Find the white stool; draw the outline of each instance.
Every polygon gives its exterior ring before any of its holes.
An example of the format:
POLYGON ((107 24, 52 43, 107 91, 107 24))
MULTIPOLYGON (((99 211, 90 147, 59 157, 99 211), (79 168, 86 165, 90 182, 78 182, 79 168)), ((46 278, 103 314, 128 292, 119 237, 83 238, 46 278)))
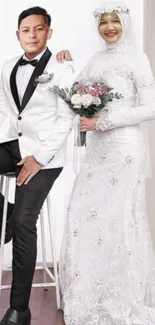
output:
MULTIPOLYGON (((56 287, 56 297, 57 309, 60 309, 60 291, 58 275, 58 271, 56 255, 55 250, 55 243, 52 224, 52 211, 51 207, 50 196, 48 195, 45 201, 42 209, 40 214, 41 236, 42 254, 43 260, 41 265, 36 267, 35 270, 43 270, 44 282, 42 283, 38 283, 32 284, 32 287, 42 287, 46 289, 49 287, 56 287), (49 269, 49 264, 47 267, 46 252, 45 231, 44 208, 46 204, 47 209, 48 221, 50 238, 50 242, 52 257, 53 262, 51 266, 52 266, 53 272, 49 269), (47 274, 51 280, 51 282, 47 282, 46 278, 47 274)), ((3 272, 12 270, 9 268, 3 270, 4 249, 5 237, 6 228, 7 214, 7 209, 9 192, 10 182, 12 178, 15 178, 15 173, 7 173, 1 176, 0 190, 3 191, 5 198, 4 202, 3 215, 2 230, 1 234, 0 255, 0 296, 2 291, 2 290, 6 289, 11 288, 11 285, 2 285, 2 278, 3 272)))

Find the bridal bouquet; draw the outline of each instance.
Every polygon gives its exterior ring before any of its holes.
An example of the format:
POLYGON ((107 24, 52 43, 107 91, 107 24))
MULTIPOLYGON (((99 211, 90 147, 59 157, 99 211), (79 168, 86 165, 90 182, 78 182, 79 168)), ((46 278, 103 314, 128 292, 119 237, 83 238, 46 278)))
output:
MULTIPOLYGON (((59 87, 55 85, 49 90, 51 90, 65 101, 74 112, 74 113, 79 115, 81 117, 90 117, 97 116, 97 113, 103 109, 106 105, 107 103, 112 101, 114 98, 118 99, 122 97, 120 94, 116 93, 112 93, 112 88, 111 88, 107 86, 102 82, 82 82, 76 81, 70 88, 66 87, 67 88, 59 88, 59 87)), ((86 132, 81 132, 80 136, 81 138, 81 145, 85 145, 86 143, 86 132)))

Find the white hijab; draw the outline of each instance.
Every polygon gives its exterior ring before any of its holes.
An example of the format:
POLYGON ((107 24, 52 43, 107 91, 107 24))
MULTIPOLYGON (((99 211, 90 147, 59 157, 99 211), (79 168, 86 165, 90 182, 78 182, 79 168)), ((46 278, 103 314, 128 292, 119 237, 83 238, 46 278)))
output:
MULTIPOLYGON (((94 13, 95 21, 95 31, 92 37, 92 41, 96 37, 100 42, 100 53, 98 50, 95 54, 88 62, 87 64, 78 76, 77 80, 84 80, 94 78, 92 77, 96 75, 100 76, 101 72, 101 65, 98 58, 98 53, 101 60, 104 56, 104 51, 108 50, 108 54, 112 54, 117 55, 117 51, 124 56, 124 52, 128 53, 134 57, 135 49, 135 41, 133 29, 133 25, 131 20, 130 11, 126 5, 122 4, 118 4, 115 2, 108 3, 103 4, 100 8, 95 9, 94 13), (122 34, 120 38, 116 43, 110 44, 103 40, 98 31, 98 27, 100 23, 101 17, 104 13, 109 14, 116 12, 120 20, 122 28, 122 34), (130 52, 129 50, 130 47, 130 52)), ((114 56, 113 59, 114 61, 114 56)))
POLYGON ((121 45, 128 46, 136 48, 136 44, 134 32, 133 25, 131 17, 130 10, 124 3, 109 2, 105 2, 100 8, 95 9, 94 14, 94 15, 96 22, 97 27, 98 27, 100 22, 101 16, 105 13, 110 13, 108 14, 115 12, 118 16, 120 20, 122 27, 122 35, 120 39, 116 43, 112 44, 108 44, 102 40, 103 45, 107 48, 119 47, 121 45))

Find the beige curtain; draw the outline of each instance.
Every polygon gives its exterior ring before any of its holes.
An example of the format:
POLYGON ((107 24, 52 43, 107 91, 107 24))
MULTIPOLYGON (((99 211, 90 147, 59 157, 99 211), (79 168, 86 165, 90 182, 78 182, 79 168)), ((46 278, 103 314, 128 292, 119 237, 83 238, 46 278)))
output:
MULTIPOLYGON (((155 77, 155 26, 154 22, 155 16, 155 0, 144 0, 144 51, 147 53, 151 66, 154 75, 155 77)), ((152 178, 150 178, 147 182, 147 206, 148 214, 154 243, 155 245, 155 121, 153 121, 149 123, 149 141, 151 157, 152 167, 152 178)))

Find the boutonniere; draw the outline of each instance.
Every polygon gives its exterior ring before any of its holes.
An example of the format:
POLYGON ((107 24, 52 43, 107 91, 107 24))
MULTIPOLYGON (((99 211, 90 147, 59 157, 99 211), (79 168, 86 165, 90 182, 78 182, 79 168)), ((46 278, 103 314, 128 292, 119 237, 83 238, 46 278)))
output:
POLYGON ((35 79, 35 83, 38 83, 36 84, 40 83, 41 84, 50 82, 53 78, 54 77, 54 73, 49 73, 46 71, 44 71, 42 75, 41 75, 35 79))

